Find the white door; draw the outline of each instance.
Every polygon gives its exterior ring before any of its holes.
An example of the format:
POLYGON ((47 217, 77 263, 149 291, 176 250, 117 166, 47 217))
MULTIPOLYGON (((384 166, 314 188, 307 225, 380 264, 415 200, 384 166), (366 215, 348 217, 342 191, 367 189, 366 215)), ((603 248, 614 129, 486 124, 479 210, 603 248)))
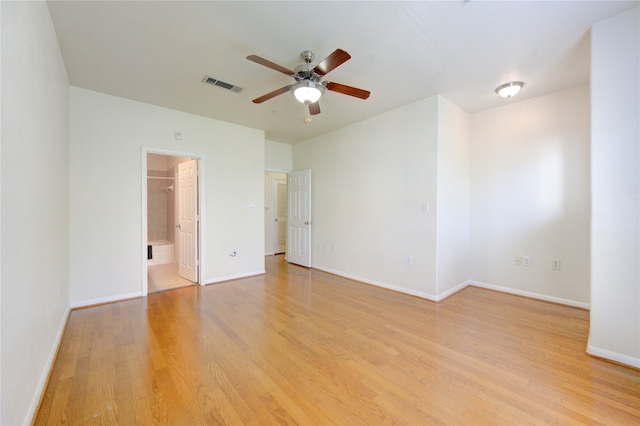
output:
POLYGON ((287 209, 287 181, 284 179, 272 178, 272 202, 273 238, 273 250, 274 254, 284 253, 286 249, 287 219, 288 210, 287 209))
POLYGON ((286 252, 286 257, 288 262, 308 267, 311 265, 311 170, 304 170, 290 173, 288 179, 288 248, 286 252))
POLYGON ((198 282, 198 270, 197 266, 198 252, 198 183, 197 160, 191 160, 178 165, 178 223, 177 225, 179 238, 178 247, 178 267, 180 276, 194 282, 198 282))

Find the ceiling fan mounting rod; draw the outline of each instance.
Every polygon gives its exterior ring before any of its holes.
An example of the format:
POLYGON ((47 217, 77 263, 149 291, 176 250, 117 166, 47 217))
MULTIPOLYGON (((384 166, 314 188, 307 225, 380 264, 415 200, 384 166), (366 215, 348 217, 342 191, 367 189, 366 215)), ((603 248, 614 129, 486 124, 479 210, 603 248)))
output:
POLYGON ((315 54, 310 50, 304 50, 300 55, 303 60, 308 64, 310 64, 315 58, 315 54))

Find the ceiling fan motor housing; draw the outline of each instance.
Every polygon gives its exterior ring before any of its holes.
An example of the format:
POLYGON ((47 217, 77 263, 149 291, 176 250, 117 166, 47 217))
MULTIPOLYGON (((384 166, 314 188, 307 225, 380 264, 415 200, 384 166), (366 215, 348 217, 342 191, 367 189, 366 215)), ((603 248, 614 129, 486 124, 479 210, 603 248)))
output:
POLYGON ((311 69, 309 69, 304 63, 295 67, 293 76, 298 82, 300 81, 309 80, 318 83, 320 83, 322 76, 316 73, 311 69))
POLYGON ((315 58, 315 54, 310 50, 304 50, 300 55, 305 63, 299 65, 294 68, 294 73, 293 77, 299 82, 303 81, 308 80, 312 81, 316 83, 320 83, 322 76, 314 71, 311 67, 311 63, 315 58))

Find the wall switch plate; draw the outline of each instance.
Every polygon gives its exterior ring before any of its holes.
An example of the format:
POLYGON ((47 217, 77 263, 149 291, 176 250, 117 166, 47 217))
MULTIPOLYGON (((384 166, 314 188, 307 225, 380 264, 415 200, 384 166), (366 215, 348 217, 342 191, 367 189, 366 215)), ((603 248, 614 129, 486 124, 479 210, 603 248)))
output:
POLYGON ((412 256, 407 256, 406 259, 406 263, 407 265, 411 265, 413 264, 413 260, 412 256))
POLYGON ((179 131, 175 131, 175 135, 174 133, 175 140, 182 140, 182 133, 179 131))
POLYGON ((421 211, 424 213, 428 213, 430 210, 430 204, 427 202, 423 202, 421 207, 421 211))
POLYGON ((522 259, 522 265, 526 267, 532 266, 531 265, 531 261, 530 256, 523 256, 522 259))
POLYGON ((522 256, 514 256, 514 265, 519 266, 523 265, 522 264, 522 256))

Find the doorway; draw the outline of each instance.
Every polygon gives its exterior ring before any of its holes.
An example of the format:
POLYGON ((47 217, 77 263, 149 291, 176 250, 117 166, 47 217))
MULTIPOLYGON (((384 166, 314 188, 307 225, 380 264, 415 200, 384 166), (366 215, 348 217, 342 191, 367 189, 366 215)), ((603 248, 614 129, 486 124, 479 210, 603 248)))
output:
POLYGON ((150 152, 146 152, 146 221, 147 239, 146 280, 147 294, 193 285, 199 282, 199 205, 199 158, 150 152))
POLYGON ((272 255, 285 253, 287 240, 287 209, 288 203, 287 186, 287 174, 278 172, 265 172, 265 255, 272 255))

